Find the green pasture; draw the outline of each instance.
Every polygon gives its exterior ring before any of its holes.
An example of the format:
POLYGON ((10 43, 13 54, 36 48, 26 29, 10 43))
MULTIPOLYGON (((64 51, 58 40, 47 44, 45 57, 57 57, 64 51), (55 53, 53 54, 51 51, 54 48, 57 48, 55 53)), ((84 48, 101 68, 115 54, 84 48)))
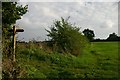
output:
POLYGON ((106 78, 114 78, 112 79, 118 78, 119 74, 117 73, 119 72, 118 67, 120 62, 118 56, 118 42, 93 42, 92 41, 91 46, 87 47, 81 55, 77 56, 77 57, 70 54, 61 53, 53 52, 48 52, 45 50, 38 48, 40 47, 36 48, 32 47, 33 48, 20 48, 20 50, 18 46, 17 53, 17 59, 18 65, 22 66, 23 70, 24 68, 25 76, 24 74, 23 78, 45 78, 50 79, 57 78, 61 79, 68 78, 101 78, 99 79, 106 78))

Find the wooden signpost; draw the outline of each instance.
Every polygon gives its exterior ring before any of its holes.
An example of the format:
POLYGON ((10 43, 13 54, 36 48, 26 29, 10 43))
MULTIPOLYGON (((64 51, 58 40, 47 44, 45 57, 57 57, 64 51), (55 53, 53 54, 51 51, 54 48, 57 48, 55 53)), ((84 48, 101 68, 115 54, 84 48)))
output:
POLYGON ((13 33, 13 44, 12 42, 13 46, 12 58, 13 64, 13 73, 12 71, 13 80, 16 80, 17 78, 16 74, 17 76, 16 71, 16 58, 15 57, 16 53, 15 55, 16 42, 16 32, 24 32, 24 30, 22 29, 16 29, 16 26, 13 26, 13 29, 12 29, 8 31, 13 33))
POLYGON ((16 62, 15 55, 16 42, 16 32, 24 32, 24 30, 22 29, 16 29, 16 26, 13 26, 13 29, 12 29, 8 31, 13 32, 13 62, 16 62))

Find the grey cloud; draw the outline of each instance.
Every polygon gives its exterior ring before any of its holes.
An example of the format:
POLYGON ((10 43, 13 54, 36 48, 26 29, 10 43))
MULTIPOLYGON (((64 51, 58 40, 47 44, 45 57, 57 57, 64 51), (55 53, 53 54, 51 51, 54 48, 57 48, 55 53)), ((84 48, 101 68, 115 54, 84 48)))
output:
POLYGON ((31 38, 35 38, 41 35, 40 40, 43 40, 47 38, 45 29, 49 29, 49 27, 54 23, 52 22, 56 19, 60 19, 60 17, 68 18, 66 17, 70 16, 70 20, 68 20, 72 23, 74 23, 79 26, 77 27, 82 27, 81 30, 88 28, 93 29, 96 33, 96 37, 105 38, 106 38, 107 35, 112 32, 117 32, 117 30, 116 30, 118 26, 115 24, 119 24, 117 22, 118 15, 117 17, 117 3, 116 5, 112 3, 108 3, 96 2, 90 4, 80 3, 73 2, 73 3, 62 2, 58 3, 59 2, 49 3, 50 2, 42 3, 41 2, 37 3, 35 2, 31 3, 27 2, 29 3, 24 3, 29 5, 29 12, 23 16, 23 18, 21 20, 17 21, 17 24, 19 24, 19 26, 25 29, 25 32, 19 34, 20 37, 18 38, 23 38, 21 37, 27 38, 24 40, 29 40, 31 38), (102 31, 102 35, 101 33, 102 31))

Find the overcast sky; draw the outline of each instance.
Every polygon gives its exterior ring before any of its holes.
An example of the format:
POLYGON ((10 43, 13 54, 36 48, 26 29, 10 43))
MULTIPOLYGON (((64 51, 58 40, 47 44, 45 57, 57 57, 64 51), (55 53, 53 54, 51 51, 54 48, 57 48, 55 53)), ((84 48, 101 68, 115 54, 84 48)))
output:
POLYGON ((94 30, 96 38, 100 38, 105 39, 107 38, 109 34, 114 32, 118 34, 118 4, 114 2, 91 2, 87 3, 83 2, 23 2, 19 4, 25 5, 27 3, 29 12, 28 12, 23 16, 21 20, 18 20, 16 24, 21 28, 23 28, 25 31, 23 33, 19 33, 18 35, 18 39, 28 41, 33 39, 33 38, 37 40, 44 40, 49 38, 46 36, 47 32, 46 33, 45 29, 49 29, 53 24, 54 20, 60 20, 61 17, 66 18, 69 16, 70 16, 69 22, 76 25, 77 27, 81 27, 81 31, 82 31, 87 28, 94 30))

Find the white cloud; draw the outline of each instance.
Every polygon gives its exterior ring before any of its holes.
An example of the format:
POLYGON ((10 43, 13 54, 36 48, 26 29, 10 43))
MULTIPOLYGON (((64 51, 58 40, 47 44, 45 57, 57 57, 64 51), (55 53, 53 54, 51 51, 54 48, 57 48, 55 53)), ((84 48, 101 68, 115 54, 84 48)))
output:
POLYGON ((110 20, 106 20, 102 25, 101 28, 113 28, 114 27, 114 23, 110 20))
POLYGON ((108 20, 106 23, 109 28, 112 28, 114 24, 111 20, 108 20))

